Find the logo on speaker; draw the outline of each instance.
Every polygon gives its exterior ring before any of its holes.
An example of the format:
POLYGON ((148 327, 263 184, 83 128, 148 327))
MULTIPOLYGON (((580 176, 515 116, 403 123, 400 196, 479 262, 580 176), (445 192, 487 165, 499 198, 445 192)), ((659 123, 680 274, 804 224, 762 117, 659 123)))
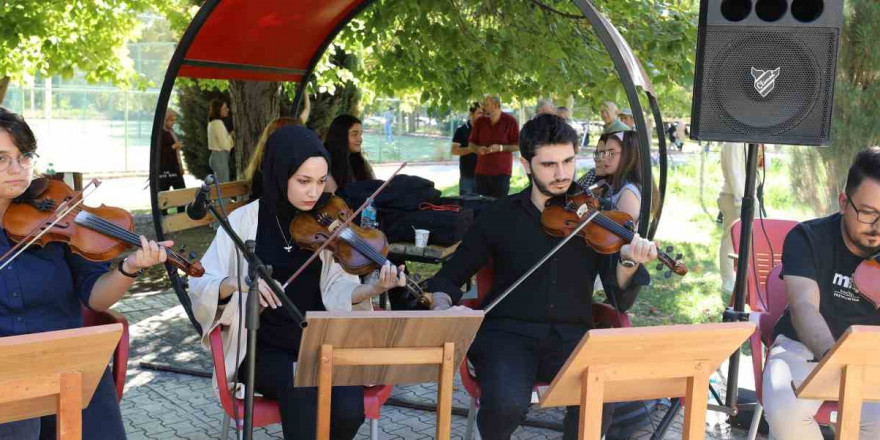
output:
POLYGON ((751 67, 751 74, 754 79, 754 86, 757 92, 763 97, 765 97, 772 92, 775 86, 775 80, 780 74, 780 67, 773 70, 761 70, 751 67))

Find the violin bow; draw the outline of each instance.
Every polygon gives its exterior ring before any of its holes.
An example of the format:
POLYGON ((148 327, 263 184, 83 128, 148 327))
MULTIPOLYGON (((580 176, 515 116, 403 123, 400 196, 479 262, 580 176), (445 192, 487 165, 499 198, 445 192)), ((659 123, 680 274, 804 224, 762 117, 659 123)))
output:
POLYGON ((407 164, 407 162, 403 162, 397 170, 378 188, 362 203, 363 204, 347 218, 342 225, 338 226, 324 243, 314 252, 312 256, 297 269, 294 273, 282 286, 282 290, 286 289, 319 255, 324 250, 328 247, 351 222, 356 216, 362 212, 370 201, 374 199, 407 164))
POLYGON ((92 179, 83 189, 77 193, 75 197, 60 204, 54 211, 55 218, 46 225, 40 224, 28 233, 26 237, 34 236, 27 240, 22 240, 17 243, 4 254, 0 258, 4 262, 0 266, 0 271, 13 261, 26 249, 44 235, 59 222, 82 204, 83 204, 86 196, 85 192, 91 187, 95 187, 91 189, 90 193, 97 189, 101 183, 99 179, 92 179), (35 234, 36 230, 42 228, 40 232, 35 234), (9 255, 14 252, 11 258, 9 255))

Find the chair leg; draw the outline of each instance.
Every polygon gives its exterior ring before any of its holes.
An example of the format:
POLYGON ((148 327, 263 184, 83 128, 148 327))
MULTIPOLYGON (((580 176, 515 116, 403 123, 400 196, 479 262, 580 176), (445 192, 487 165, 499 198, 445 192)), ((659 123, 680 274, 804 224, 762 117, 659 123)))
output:
POLYGON ((230 427, 231 419, 229 415, 224 412, 223 415, 223 421, 221 433, 221 440, 227 440, 230 427))
POLYGON ((755 440, 756 438, 761 421, 763 413, 763 407, 760 402, 756 402, 754 411, 753 416, 747 438, 749 440, 755 440))
POLYGON ((472 397, 469 404, 467 421, 466 430, 464 440, 474 440, 475 438, 474 433, 475 435, 476 413, 477 412, 476 405, 476 399, 472 397))
POLYGON ((378 419, 370 419, 370 432, 371 440, 379 440, 379 423, 378 419))

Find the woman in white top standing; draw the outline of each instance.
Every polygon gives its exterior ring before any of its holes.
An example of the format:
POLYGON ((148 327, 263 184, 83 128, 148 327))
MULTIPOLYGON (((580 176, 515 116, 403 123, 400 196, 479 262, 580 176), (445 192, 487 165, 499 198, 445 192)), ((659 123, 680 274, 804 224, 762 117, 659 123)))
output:
POLYGON ((233 139, 222 120, 224 118, 228 116, 229 109, 226 103, 216 99, 211 102, 209 112, 207 131, 208 148, 211 152, 209 159, 209 164, 214 174, 215 179, 220 183, 231 181, 229 168, 230 152, 233 146, 233 139))

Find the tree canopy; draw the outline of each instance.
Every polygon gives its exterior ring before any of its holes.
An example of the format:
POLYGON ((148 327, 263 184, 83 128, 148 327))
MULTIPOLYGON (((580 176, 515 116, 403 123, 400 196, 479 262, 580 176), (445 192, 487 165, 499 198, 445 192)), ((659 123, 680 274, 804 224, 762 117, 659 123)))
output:
MULTIPOLYGON (((622 97, 622 90, 611 60, 587 21, 570 0, 443 0, 379 0, 346 28, 337 39, 327 58, 337 49, 355 54, 359 61, 348 78, 358 81, 375 96, 416 95, 424 106, 463 108, 469 99, 496 92, 504 99, 533 99, 538 96, 569 97, 597 104, 604 99, 622 97)), ((662 103, 673 106, 673 113, 684 113, 689 106, 696 38, 696 6, 691 2, 630 0, 606 0, 594 2, 628 41, 654 83, 662 103)), ((342 73, 318 67, 319 82, 338 82, 342 73), (330 72, 329 80, 321 76, 330 72)))
POLYGON ((27 76, 38 74, 45 76, 58 75, 70 78, 79 69, 90 82, 106 81, 126 84, 137 78, 125 48, 125 43, 135 37, 139 26, 138 14, 150 11, 162 14, 177 22, 187 20, 188 15, 185 7, 176 0, 86 0, 64 1, 26 0, 0 0, 0 53, 4 54, 0 61, 0 103, 5 93, 5 85, 10 80, 20 80, 27 76))

